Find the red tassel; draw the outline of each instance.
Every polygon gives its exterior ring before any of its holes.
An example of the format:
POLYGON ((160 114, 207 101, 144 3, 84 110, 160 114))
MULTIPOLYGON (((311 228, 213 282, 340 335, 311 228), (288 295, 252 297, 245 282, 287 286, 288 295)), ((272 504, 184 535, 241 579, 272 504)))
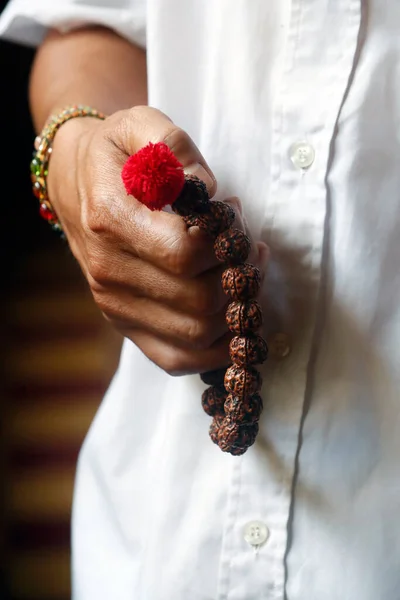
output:
POLYGON ((182 164, 178 161, 167 145, 163 143, 149 144, 128 158, 122 170, 121 176, 127 193, 133 196, 151 210, 161 210, 165 206, 173 204, 181 192, 185 182, 185 178, 182 164))

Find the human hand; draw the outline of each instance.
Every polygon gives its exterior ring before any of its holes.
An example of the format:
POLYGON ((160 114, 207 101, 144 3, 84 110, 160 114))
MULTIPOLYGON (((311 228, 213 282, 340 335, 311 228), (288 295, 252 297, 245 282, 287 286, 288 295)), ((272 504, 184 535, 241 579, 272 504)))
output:
MULTIPOLYGON (((195 145, 188 135, 172 123, 163 113, 149 107, 138 107, 116 113, 104 121, 85 118, 71 120, 62 127, 55 138, 48 179, 49 195, 66 234, 72 251, 83 271, 95 300, 106 318, 121 332, 138 346, 150 360, 172 375, 200 372, 220 368, 229 364, 228 342, 230 338, 225 321, 227 299, 222 290, 221 281, 222 266, 215 257, 212 240, 197 227, 187 228, 180 216, 166 212, 152 212, 125 192, 121 179, 121 170, 127 158, 149 142, 165 142, 183 165, 185 172, 194 174, 205 182, 212 198, 216 190, 215 178, 195 145)), ((260 242, 253 245, 249 261, 265 271, 268 253, 266 246, 260 242)), ((240 204, 236 198, 227 200, 236 211, 235 227, 245 230, 240 204)))

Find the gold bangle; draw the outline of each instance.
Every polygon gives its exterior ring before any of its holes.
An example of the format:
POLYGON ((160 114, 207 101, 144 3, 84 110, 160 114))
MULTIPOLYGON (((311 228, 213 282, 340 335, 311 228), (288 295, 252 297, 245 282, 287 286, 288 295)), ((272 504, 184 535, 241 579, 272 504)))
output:
POLYGON ((33 186, 33 192, 40 204, 39 214, 51 225, 53 229, 63 234, 62 227, 55 211, 49 199, 47 187, 47 178, 50 159, 52 151, 52 146, 56 133, 63 124, 73 118, 80 117, 91 117, 103 120, 107 117, 100 112, 88 106, 77 105, 66 107, 59 113, 50 117, 39 136, 36 137, 34 144, 35 151, 31 163, 31 178, 33 186))

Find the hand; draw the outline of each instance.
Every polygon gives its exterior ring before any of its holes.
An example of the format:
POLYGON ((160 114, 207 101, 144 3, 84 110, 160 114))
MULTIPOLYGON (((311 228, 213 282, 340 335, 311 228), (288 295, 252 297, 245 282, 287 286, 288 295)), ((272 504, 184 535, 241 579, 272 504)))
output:
MULTIPOLYGON (((142 350, 147 357, 168 373, 175 375, 205 371, 229 365, 228 342, 230 336, 225 321, 226 297, 223 293, 221 283, 222 266, 215 258, 212 240, 196 227, 187 229, 181 217, 167 212, 152 212, 125 193, 121 179, 121 170, 126 158, 148 143, 162 141, 168 145, 188 172, 196 175, 206 183, 211 197, 217 191, 215 178, 192 140, 162 113, 147 107, 139 107, 116 113, 104 121, 86 118, 74 119, 64 125, 56 135, 48 177, 49 195, 62 224, 71 248, 87 279, 94 299, 107 319, 142 350)), ((265 271, 267 254, 266 246, 260 243, 253 245, 250 261, 265 271)), ((229 199, 237 214, 236 226, 244 230, 239 200, 229 199)))

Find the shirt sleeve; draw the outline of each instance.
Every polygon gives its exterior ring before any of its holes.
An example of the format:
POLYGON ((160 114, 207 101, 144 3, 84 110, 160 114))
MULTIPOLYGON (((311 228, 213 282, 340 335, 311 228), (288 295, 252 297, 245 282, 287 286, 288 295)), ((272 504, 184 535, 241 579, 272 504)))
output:
POLYGON ((145 48, 146 40, 146 0, 10 0, 0 17, 0 37, 7 40, 33 46, 40 44, 48 28, 56 29, 63 33, 88 25, 102 25, 114 30, 122 36, 145 48))

